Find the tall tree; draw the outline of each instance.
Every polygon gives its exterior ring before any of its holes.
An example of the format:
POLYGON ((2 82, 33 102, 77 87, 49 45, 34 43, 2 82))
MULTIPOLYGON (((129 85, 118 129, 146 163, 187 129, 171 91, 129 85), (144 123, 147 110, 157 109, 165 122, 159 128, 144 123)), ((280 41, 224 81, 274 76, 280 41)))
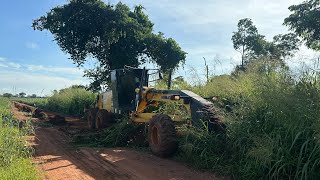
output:
POLYGON ((241 54, 241 64, 242 68, 244 67, 245 63, 249 60, 252 55, 254 51, 257 51, 262 48, 258 46, 261 44, 257 42, 265 37, 259 34, 257 29, 253 24, 252 20, 248 18, 246 18, 244 19, 239 20, 238 25, 238 31, 233 33, 232 39, 234 48, 236 50, 241 54))
POLYGON ((289 7, 289 9, 292 13, 289 17, 285 18, 284 23, 284 25, 288 26, 290 30, 294 31, 295 33, 305 41, 307 47, 319 51, 320 49, 320 1, 318 0, 307 0, 298 5, 293 5, 289 7))
POLYGON ((250 18, 240 19, 238 25, 238 31, 233 33, 232 39, 233 43, 235 49, 241 53, 242 57, 241 56, 242 61, 241 66, 236 66, 236 71, 241 70, 245 70, 247 64, 252 61, 259 58, 264 57, 274 62, 278 63, 280 66, 285 64, 284 60, 286 57, 290 57, 294 55, 294 54, 299 48, 301 42, 294 33, 282 34, 277 35, 273 37, 273 41, 267 41, 264 35, 259 34, 257 29, 252 22, 250 18))
POLYGON ((286 34, 280 34, 273 37, 273 40, 271 49, 269 49, 269 51, 273 59, 274 58, 280 59, 282 60, 286 58, 287 57, 292 57, 297 50, 299 50, 299 48, 301 44, 301 42, 294 33, 290 33, 286 34))
POLYGON ((20 92, 19 95, 19 97, 25 97, 26 95, 26 93, 22 92, 20 92))
POLYGON ((69 3, 62 6, 57 6, 45 15, 33 21, 33 28, 41 31, 48 30, 53 34, 55 40, 63 51, 69 54, 74 63, 81 67, 86 61, 87 57, 91 57, 98 60, 98 66, 92 69, 85 71, 85 76, 89 77, 92 81, 90 88, 94 90, 100 89, 100 85, 108 82, 110 70, 118 68, 122 68, 126 65, 137 67, 146 62, 150 62, 158 64, 163 72, 166 72, 174 69, 185 62, 186 54, 172 38, 166 38, 162 33, 156 34, 153 33, 153 24, 145 13, 142 6, 135 6, 132 10, 126 5, 120 2, 116 5, 106 4, 101 0, 70 0, 69 3))

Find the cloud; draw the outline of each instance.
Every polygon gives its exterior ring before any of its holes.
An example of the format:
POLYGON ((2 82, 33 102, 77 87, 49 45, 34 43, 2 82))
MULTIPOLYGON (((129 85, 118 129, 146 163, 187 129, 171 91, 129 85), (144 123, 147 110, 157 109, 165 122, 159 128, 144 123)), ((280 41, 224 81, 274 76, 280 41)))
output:
POLYGON ((57 73, 63 75, 69 74, 70 75, 83 75, 83 71, 78 68, 60 67, 49 66, 39 65, 25 65, 25 66, 28 71, 35 72, 42 72, 57 73))
POLYGON ((0 93, 6 93, 4 92, 15 93, 24 92, 28 94, 33 94, 35 93, 39 95, 50 95, 54 89, 60 89, 68 87, 72 85, 79 84, 85 85, 89 83, 84 79, 79 77, 74 79, 45 75, 31 74, 27 72, 7 71, 1 71, 0 74, 0 93), (11 92, 13 91, 13 88, 15 92, 11 92))
POLYGON ((13 69, 17 69, 21 68, 21 65, 17 63, 12 62, 3 57, 0 57, 0 68, 6 68, 13 69))
POLYGON ((33 42, 27 42, 26 45, 27 48, 32 49, 39 49, 39 45, 37 43, 33 42))
POLYGON ((21 64, 11 61, 6 58, 0 58, 0 94, 6 92, 15 93, 11 92, 13 88, 20 92, 26 92, 27 94, 50 95, 52 90, 64 88, 77 84, 85 85, 90 84, 88 80, 82 77, 83 73, 81 69, 77 68, 67 67, 47 66, 43 65, 21 64), (42 91, 43 90, 43 94, 40 94, 42 91))

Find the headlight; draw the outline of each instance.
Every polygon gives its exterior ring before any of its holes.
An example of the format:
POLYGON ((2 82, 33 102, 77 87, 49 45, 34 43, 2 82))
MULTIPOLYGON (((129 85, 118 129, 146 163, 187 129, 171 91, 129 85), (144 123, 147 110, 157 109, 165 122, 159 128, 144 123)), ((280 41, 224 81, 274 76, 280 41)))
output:
POLYGON ((172 97, 171 95, 171 100, 180 100, 180 95, 173 95, 172 97))

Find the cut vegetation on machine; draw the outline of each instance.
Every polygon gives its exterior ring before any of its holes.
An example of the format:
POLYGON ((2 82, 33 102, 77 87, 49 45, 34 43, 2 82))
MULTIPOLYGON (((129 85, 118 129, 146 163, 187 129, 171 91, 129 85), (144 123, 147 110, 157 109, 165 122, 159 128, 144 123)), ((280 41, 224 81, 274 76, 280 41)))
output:
POLYGON ((136 124, 145 123, 149 123, 148 132, 148 139, 149 145, 153 153, 159 156, 164 157, 172 155, 177 149, 175 122, 190 122, 191 124, 196 126, 205 123, 207 126, 209 131, 214 131, 220 133, 225 131, 225 126, 217 116, 212 103, 204 99, 198 95, 190 91, 182 90, 159 90, 149 86, 149 76, 152 75, 148 73, 152 69, 146 69, 127 68, 123 69, 116 69, 111 72, 111 83, 110 90, 107 91, 98 95, 95 107, 89 110, 88 115, 88 125, 90 129, 108 128, 115 120, 114 115, 119 114, 128 114, 132 123, 136 124), (173 116, 169 114, 159 114, 149 110, 149 107, 157 107, 164 102, 175 102, 184 106, 191 118, 189 121, 178 116, 173 116))

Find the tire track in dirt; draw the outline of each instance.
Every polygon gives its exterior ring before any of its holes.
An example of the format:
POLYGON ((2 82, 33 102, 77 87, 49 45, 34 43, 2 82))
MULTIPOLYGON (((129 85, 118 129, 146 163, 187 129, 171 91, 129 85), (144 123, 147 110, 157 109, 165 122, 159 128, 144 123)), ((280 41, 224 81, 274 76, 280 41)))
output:
POLYGON ((96 152, 92 149, 88 149, 80 150, 73 147, 69 145, 69 138, 56 128, 40 128, 36 130, 36 135, 33 146, 35 149, 35 163, 37 163, 42 170, 46 172, 45 179, 138 179, 132 174, 128 173, 124 170, 112 164, 107 161, 96 152))
MULTIPOLYGON (((84 147, 78 148, 71 145, 71 139, 68 135, 73 131, 83 132, 87 131, 86 123, 78 118, 66 116, 67 124, 63 126, 43 127, 38 127, 35 132, 35 136, 30 137, 29 143, 35 148, 34 158, 34 162, 42 172, 42 179, 55 179, 87 180, 95 179, 116 180, 120 179, 127 180, 131 179, 148 180, 193 180, 229 179, 218 177, 211 173, 198 171, 191 169, 180 163, 169 159, 163 159, 155 156, 149 153, 135 151, 135 150, 123 148, 94 148, 84 147)), ((26 117, 24 113, 18 111, 17 108, 12 108, 16 118, 22 121, 31 118, 26 117)), ((58 114, 46 111, 49 116, 57 115, 58 114)), ((41 120, 33 118, 33 121, 41 123, 41 120)))

